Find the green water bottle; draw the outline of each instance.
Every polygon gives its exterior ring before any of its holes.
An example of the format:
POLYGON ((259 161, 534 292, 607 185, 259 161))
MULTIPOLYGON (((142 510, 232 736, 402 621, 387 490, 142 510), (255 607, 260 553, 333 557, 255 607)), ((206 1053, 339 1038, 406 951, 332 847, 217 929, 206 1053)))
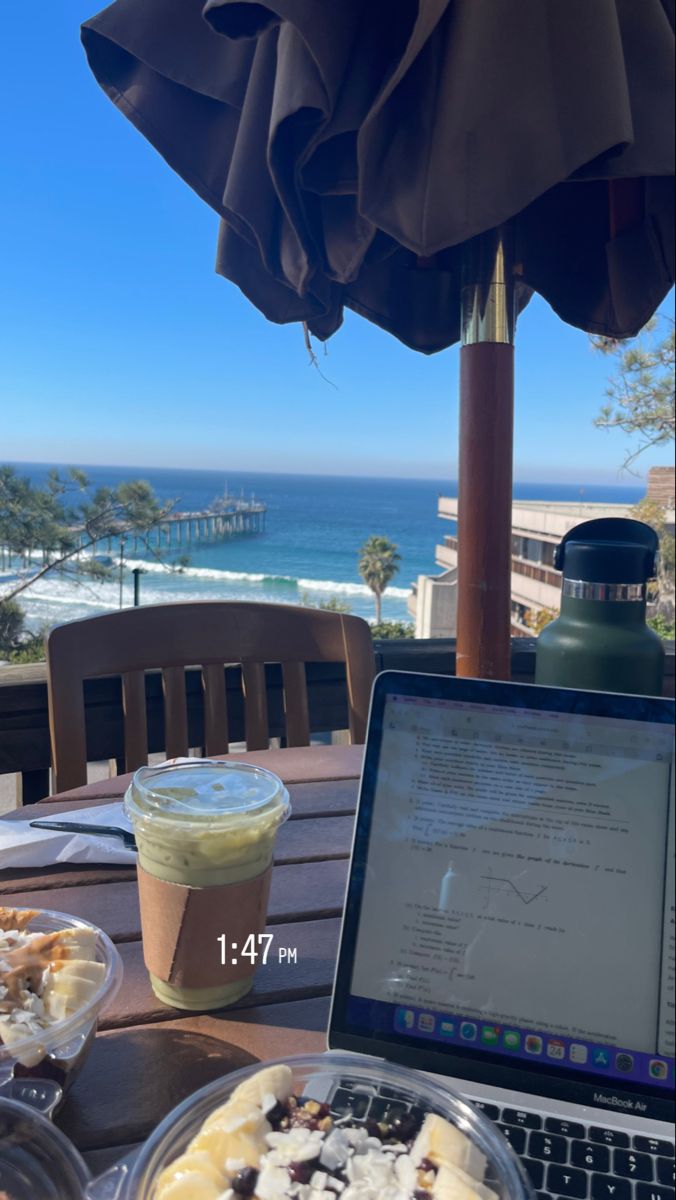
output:
POLYGON ((654 576, 658 542, 657 534, 651 527, 634 519, 602 518, 579 524, 566 534, 556 551, 554 564, 563 574, 560 616, 543 629, 537 641, 535 682, 542 684, 581 689, 661 696, 664 664, 663 640, 646 625, 647 581, 654 576))

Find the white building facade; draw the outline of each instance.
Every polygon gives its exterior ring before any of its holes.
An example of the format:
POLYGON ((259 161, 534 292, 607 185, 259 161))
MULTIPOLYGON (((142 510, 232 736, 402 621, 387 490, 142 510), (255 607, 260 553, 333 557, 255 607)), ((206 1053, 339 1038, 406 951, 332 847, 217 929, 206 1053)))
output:
MULTIPOLYGON (((527 614, 535 615, 543 609, 558 611, 560 599, 561 575, 553 568, 554 552, 565 533, 581 522, 604 517, 629 517, 630 507, 622 505, 517 501, 512 508, 512 533, 511 620, 512 636, 533 636, 533 630, 526 622, 527 614)), ((457 537, 451 533, 436 547, 435 558, 443 573, 439 575, 420 575, 408 600, 409 611, 415 621, 415 637, 455 637, 457 604, 457 537)), ((438 512, 440 517, 457 523, 458 503, 456 498, 440 497, 438 512)))
MULTIPOLYGON (((511 636, 533 636, 532 620, 543 610, 559 611, 561 576, 553 567, 555 548, 570 529, 584 521, 605 517, 624 518, 633 516, 630 506, 609 504, 531 501, 514 501, 512 514, 511 636)), ((409 612, 415 621, 415 636, 419 638, 454 637, 456 633, 457 591, 457 536, 452 532, 436 547, 435 558, 442 571, 441 575, 419 575, 408 601, 409 612)), ((675 467, 653 467, 648 473, 646 499, 653 502, 661 511, 666 530, 673 536, 675 524, 675 467)), ((438 515, 457 524, 458 498, 439 497, 438 515)))

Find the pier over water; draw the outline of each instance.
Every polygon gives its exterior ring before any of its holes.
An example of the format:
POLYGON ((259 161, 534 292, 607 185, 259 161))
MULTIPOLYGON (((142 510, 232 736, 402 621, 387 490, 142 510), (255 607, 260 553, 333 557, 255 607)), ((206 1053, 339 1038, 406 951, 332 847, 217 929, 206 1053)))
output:
MULTIPOLYGON (((205 510, 188 512, 180 511, 172 512, 147 534, 135 536, 132 532, 126 535, 127 549, 134 551, 144 541, 151 545, 184 548, 200 542, 219 542, 236 535, 253 535, 265 532, 266 505, 253 496, 248 500, 243 497, 235 497, 225 494, 205 510)), ((116 539, 107 539, 109 550, 113 549, 116 539)))
MULTIPOLYGON (((191 546, 205 542, 216 543, 238 535, 255 535, 265 532, 266 505, 252 495, 250 499, 232 496, 226 493, 201 511, 172 511, 150 530, 136 532, 128 530, 120 534, 102 538, 92 547, 84 530, 79 535, 80 546, 74 556, 78 560, 87 546, 89 552, 114 554, 123 542, 127 555, 135 553, 145 546, 161 550, 181 548, 186 554, 191 546)), ((28 567, 30 557, 29 553, 18 554, 0 545, 0 570, 28 567)), ((44 566, 48 556, 42 551, 41 558, 44 566)))

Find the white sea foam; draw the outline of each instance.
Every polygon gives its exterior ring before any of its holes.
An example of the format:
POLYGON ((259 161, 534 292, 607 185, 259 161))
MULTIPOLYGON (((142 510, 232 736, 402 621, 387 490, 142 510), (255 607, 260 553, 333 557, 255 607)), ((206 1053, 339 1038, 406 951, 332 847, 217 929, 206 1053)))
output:
MULTIPOLYGON (((339 582, 328 580, 299 579, 297 582, 300 589, 310 591, 326 592, 341 595, 351 595, 368 597, 372 598, 373 594, 366 585, 348 582, 339 582)), ((407 599, 410 589, 388 587, 385 595, 391 598, 407 599)))
MULTIPOLYGON (((172 577, 193 577, 199 579, 208 579, 221 580, 225 582, 250 582, 257 583, 276 578, 262 573, 249 573, 207 568, 202 568, 189 565, 183 568, 172 568, 160 562, 143 560, 125 559, 124 564, 129 570, 140 569, 144 572, 172 577)), ((291 582, 295 582, 288 577, 278 577, 291 582)), ((119 566, 119 559, 115 559, 115 565, 119 566)))
POLYGON ((83 607, 100 610, 118 608, 118 603, 113 596, 107 598, 102 592, 97 597, 89 597, 82 593, 82 589, 59 592, 38 591, 36 586, 36 590, 21 597, 29 612, 32 604, 48 604, 72 607, 83 607))
MULTIPOLYGON (((163 562, 143 559, 124 558, 125 572, 140 569, 143 573, 164 577, 168 582, 189 579, 219 581, 225 583, 267 584, 273 587, 280 585, 305 591, 372 598, 372 592, 365 584, 357 582, 304 578, 260 572, 244 572, 213 568, 198 567, 190 564, 184 567, 174 568, 163 562)), ((409 594, 409 588, 389 586, 385 593, 388 598, 406 600, 409 594)), ((120 568, 119 556, 109 555, 112 568, 120 568)), ((83 552, 80 559, 85 560, 95 557, 89 552, 83 552)), ((55 575, 51 574, 46 578, 54 580, 55 575)), ((20 577, 24 572, 16 572, 20 577)), ((181 595, 185 590, 181 587, 181 595)))
MULTIPOLYGON (((373 595, 363 583, 276 575, 263 572, 246 572, 222 570, 189 565, 180 571, 172 571, 160 562, 142 559, 124 559, 123 602, 127 607, 132 601, 131 571, 138 566, 144 573, 141 584, 141 601, 143 605, 223 599, 298 604, 306 594, 315 604, 332 596, 344 599, 352 612, 371 620, 373 616, 373 595)), ((34 629, 101 613, 118 610, 120 597, 118 568, 120 559, 112 555, 108 558, 114 572, 104 580, 75 579, 57 571, 51 572, 20 595, 20 601, 26 615, 28 627, 34 629)), ((389 587, 383 597, 383 610, 385 618, 406 619, 405 601, 409 591, 400 587, 389 587)), ((16 580, 31 572, 18 571, 6 574, 0 581, 0 593, 7 591, 16 580)))
MULTIPOLYGON (((193 578, 218 580, 226 582, 261 583, 288 585, 295 586, 302 591, 371 597, 373 592, 364 584, 353 582, 299 578, 285 575, 240 572, 217 569, 196 567, 189 565, 176 571, 170 571, 162 563, 125 559, 125 566, 131 570, 139 568, 150 573, 162 574, 169 577, 177 575, 185 579, 193 578)), ((386 594, 391 598, 406 599, 409 594, 409 589, 398 587, 388 587, 386 594)))

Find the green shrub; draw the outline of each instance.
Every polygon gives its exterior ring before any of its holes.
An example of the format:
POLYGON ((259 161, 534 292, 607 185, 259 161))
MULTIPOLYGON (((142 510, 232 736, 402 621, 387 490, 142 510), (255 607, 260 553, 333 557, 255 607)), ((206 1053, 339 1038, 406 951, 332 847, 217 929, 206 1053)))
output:
POLYGON ((385 620, 371 625, 371 631, 374 639, 394 639, 415 638, 415 628, 412 623, 403 621, 385 620))
POLYGON ((647 620, 648 625, 664 639, 669 640, 674 640, 676 633, 676 627, 673 621, 669 622, 663 615, 659 614, 647 620))

